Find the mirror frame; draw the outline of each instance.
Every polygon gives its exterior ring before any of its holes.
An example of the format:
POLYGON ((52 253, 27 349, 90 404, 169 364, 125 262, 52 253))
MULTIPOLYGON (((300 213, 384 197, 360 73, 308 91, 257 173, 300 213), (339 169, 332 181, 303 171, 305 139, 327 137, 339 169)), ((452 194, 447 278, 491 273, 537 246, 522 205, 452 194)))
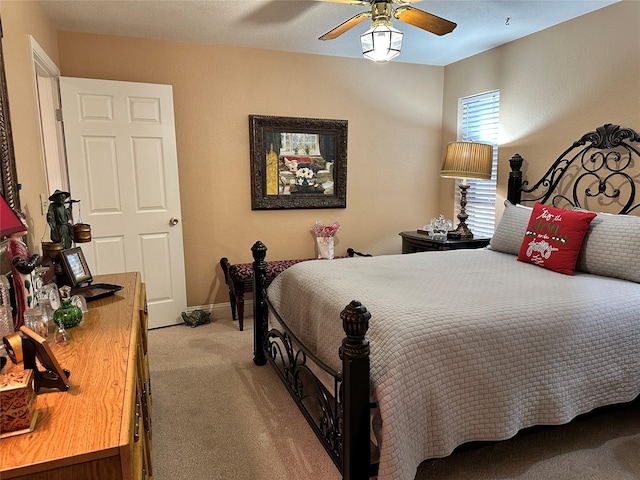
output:
POLYGON ((2 47, 2 25, 0 19, 0 166, 2 173, 2 181, 0 184, 0 193, 5 199, 11 208, 15 210, 20 210, 20 203, 18 189, 17 174, 10 119, 9 106, 4 65, 4 57, 2 47))
POLYGON ((343 120, 249 115, 250 131, 251 194, 252 210, 277 209, 342 208, 346 208, 347 164, 347 142, 348 120, 343 120), (264 134, 303 133, 334 136, 334 154, 333 177, 334 187, 333 194, 316 193, 284 194, 266 194, 267 147, 264 134))

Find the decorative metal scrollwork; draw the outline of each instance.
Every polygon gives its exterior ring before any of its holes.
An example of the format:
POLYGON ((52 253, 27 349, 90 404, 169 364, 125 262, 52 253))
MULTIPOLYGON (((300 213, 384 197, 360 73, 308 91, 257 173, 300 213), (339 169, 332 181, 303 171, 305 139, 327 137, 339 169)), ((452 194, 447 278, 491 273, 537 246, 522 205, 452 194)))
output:
MULTIPOLYGON (((340 420, 340 414, 339 401, 317 377, 309 366, 309 362, 312 355, 305 350, 285 326, 281 330, 274 328, 269 329, 265 337, 265 352, 267 352, 267 359, 275 368, 289 391, 321 441, 337 467, 342 465, 342 424, 340 420)), ((319 366, 334 378, 334 392, 340 391, 341 377, 338 372, 331 372, 321 366, 319 366)), ((310 360, 315 364, 321 364, 321 362, 310 360)))
POLYGON ((543 177, 530 187, 527 181, 522 182, 521 192, 529 195, 522 201, 538 201, 562 207, 595 209, 584 203, 589 199, 596 199, 599 207, 616 210, 615 213, 628 214, 639 208, 640 204, 635 203, 637 185, 640 181, 640 152, 637 144, 640 140, 638 133, 631 129, 612 124, 606 124, 584 135, 560 155, 543 177))

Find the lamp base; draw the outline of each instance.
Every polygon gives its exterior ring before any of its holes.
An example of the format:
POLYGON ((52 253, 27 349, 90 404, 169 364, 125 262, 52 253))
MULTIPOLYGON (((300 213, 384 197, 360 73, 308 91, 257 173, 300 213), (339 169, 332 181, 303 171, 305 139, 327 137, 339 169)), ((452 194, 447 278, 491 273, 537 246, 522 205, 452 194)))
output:
POLYGON ((467 191, 470 185, 466 184, 466 179, 465 182, 459 185, 460 191, 460 212, 457 216, 459 223, 456 229, 448 232, 447 238, 452 239, 473 239, 473 234, 466 224, 466 220, 468 217, 465 208, 467 204, 467 191))
POLYGON ((456 229, 451 231, 447 232, 447 238, 452 240, 465 239, 473 239, 473 234, 466 224, 461 222, 456 229))

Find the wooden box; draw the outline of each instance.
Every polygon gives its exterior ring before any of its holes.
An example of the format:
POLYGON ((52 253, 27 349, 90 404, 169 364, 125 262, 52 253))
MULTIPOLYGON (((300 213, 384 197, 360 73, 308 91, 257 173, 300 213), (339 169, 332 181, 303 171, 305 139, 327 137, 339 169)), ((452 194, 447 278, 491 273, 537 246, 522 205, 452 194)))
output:
POLYGON ((35 409, 36 405, 36 396, 33 386, 33 372, 30 368, 26 370, 14 371, 0 375, 0 438, 4 437, 32 431, 35 426, 37 414, 35 409))

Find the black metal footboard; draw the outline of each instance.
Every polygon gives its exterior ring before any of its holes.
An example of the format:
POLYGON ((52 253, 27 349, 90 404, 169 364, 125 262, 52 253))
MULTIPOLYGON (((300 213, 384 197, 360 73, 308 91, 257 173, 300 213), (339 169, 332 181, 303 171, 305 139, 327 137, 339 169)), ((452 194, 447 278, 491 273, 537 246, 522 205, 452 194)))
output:
POLYGON ((259 365, 272 364, 316 435, 342 474, 344 480, 365 480, 375 473, 376 468, 370 465, 370 417, 371 411, 369 373, 369 342, 366 338, 370 314, 365 307, 354 300, 340 313, 346 336, 338 353, 342 360, 342 372, 333 371, 304 346, 289 329, 286 324, 270 303, 265 288, 267 247, 259 241, 252 246, 254 277, 254 364, 259 365), (327 388, 312 370, 313 365, 333 377, 333 391, 327 388), (268 327, 268 312, 271 311, 282 328, 268 327))

